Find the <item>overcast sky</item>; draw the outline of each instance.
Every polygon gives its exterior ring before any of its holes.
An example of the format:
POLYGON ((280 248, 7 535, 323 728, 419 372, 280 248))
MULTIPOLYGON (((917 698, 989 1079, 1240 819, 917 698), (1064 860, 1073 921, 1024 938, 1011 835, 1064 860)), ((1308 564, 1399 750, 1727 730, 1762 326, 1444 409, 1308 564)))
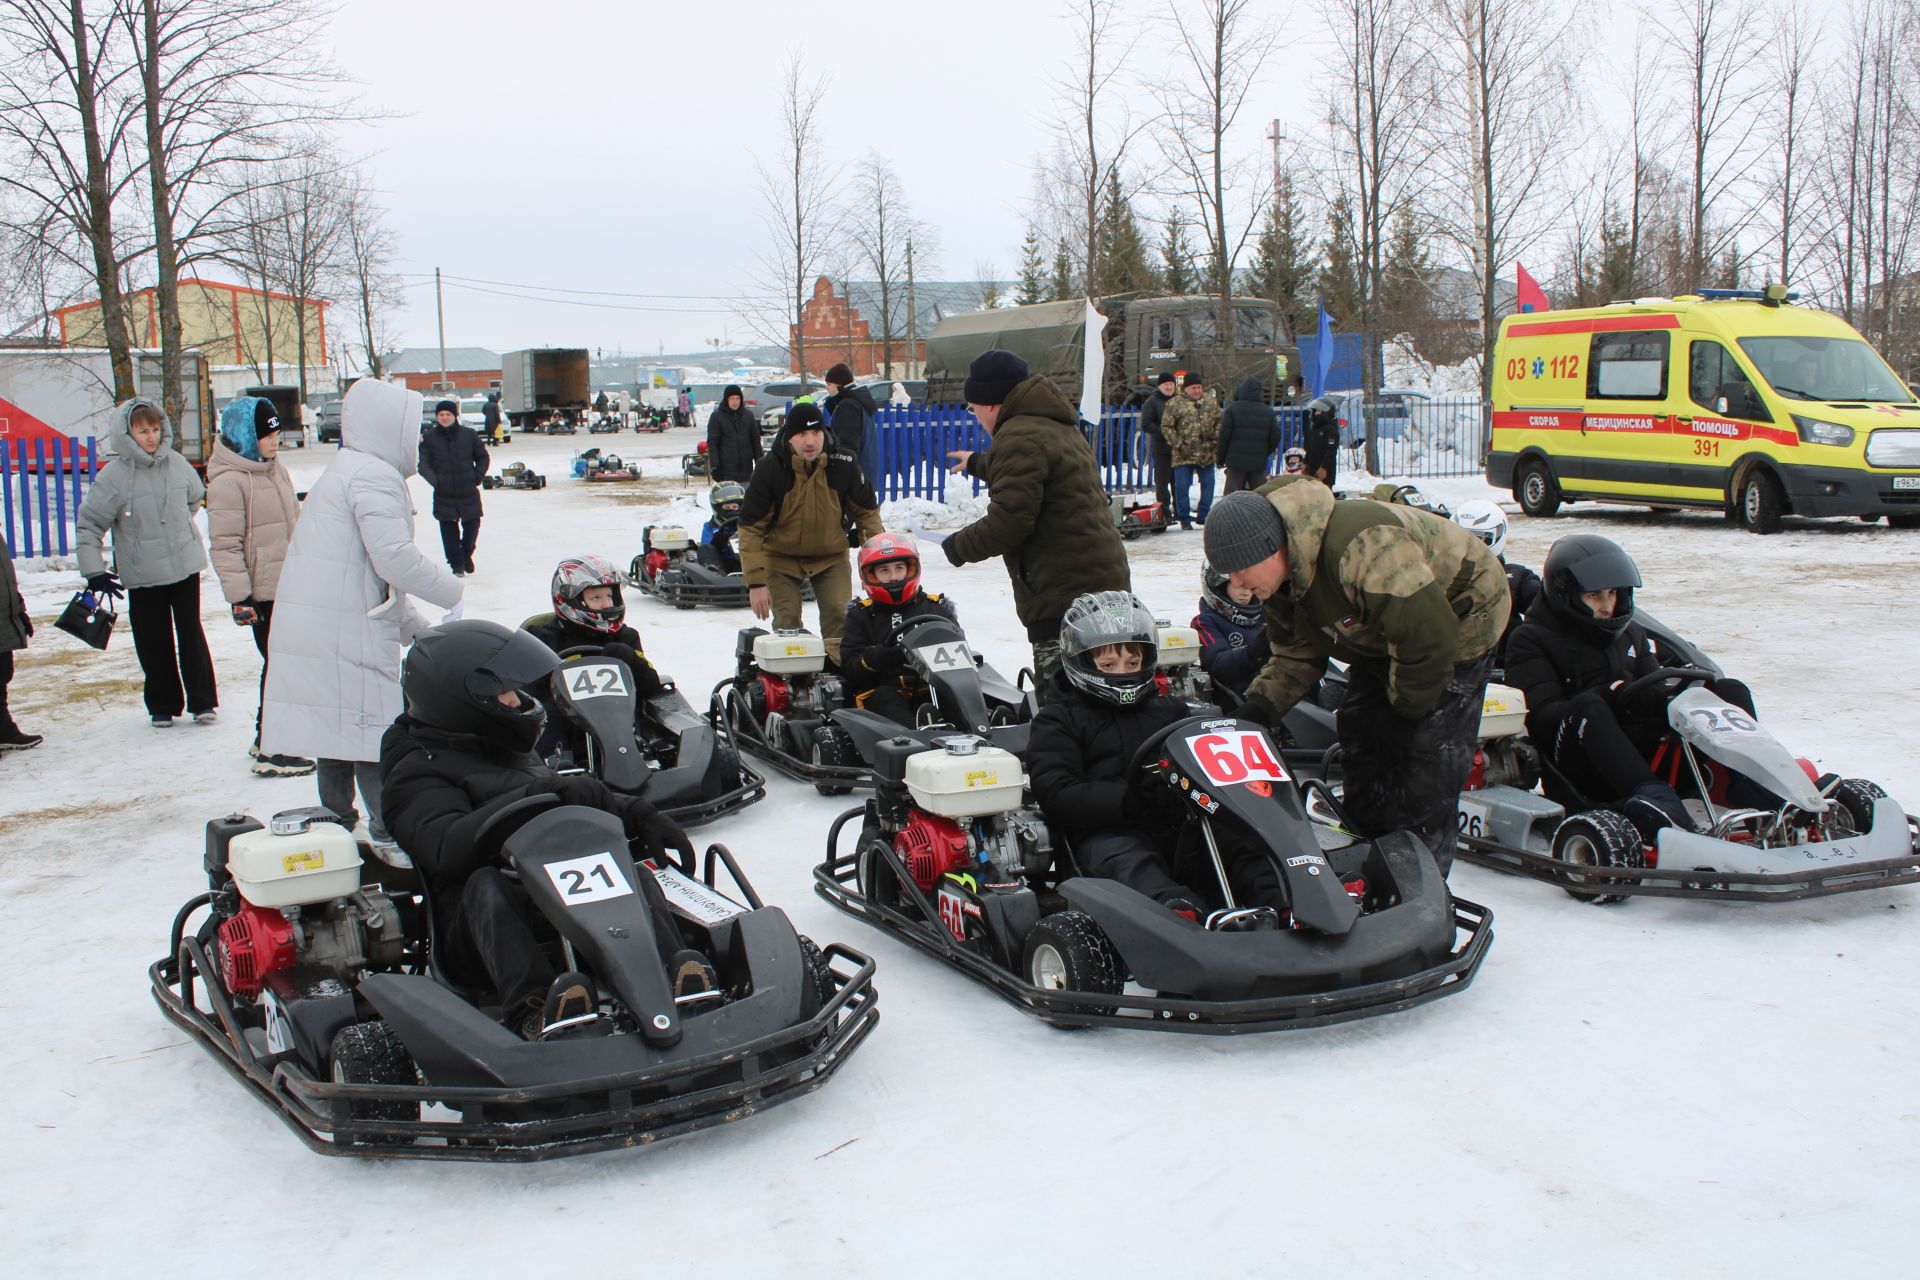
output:
MULTIPOLYGON (((432 269, 470 281, 445 288, 448 345, 580 345, 637 352, 698 350, 712 339, 765 340, 732 314, 736 298, 770 290, 758 261, 769 245, 754 162, 780 153, 779 92, 786 55, 797 48, 809 73, 829 73, 824 131, 846 174, 870 151, 892 162, 915 214, 939 229, 940 257, 922 277, 971 280, 983 260, 1011 279, 1054 103, 1047 76, 1074 63, 1076 42, 1058 0, 856 0, 809 5, 749 0, 633 4, 632 0, 342 0, 331 29, 339 64, 387 119, 347 127, 343 145, 364 156, 390 213, 412 302, 400 330, 406 346, 435 342, 432 269), (532 285, 571 302, 507 297, 532 285)), ((1232 152, 1265 163, 1267 123, 1277 117, 1295 140, 1316 135, 1329 59, 1312 3, 1270 9, 1290 34, 1251 93, 1232 152)), ((1137 78, 1153 78, 1165 64, 1164 0, 1132 0, 1125 9, 1146 32, 1129 63, 1137 78)), ((1154 109, 1147 91, 1132 88, 1137 115, 1154 109)), ((1144 142, 1132 154, 1153 163, 1158 153, 1144 142)), ((1601 39, 1622 42, 1619 22, 1601 39)))

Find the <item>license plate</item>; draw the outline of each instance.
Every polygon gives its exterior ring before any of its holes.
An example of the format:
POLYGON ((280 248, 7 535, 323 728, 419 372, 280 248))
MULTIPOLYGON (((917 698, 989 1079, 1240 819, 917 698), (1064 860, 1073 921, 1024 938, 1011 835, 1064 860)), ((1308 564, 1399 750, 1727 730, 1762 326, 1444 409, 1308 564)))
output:
POLYGON ((1920 476, 1899 476, 1892 479, 1892 487, 1896 490, 1920 490, 1920 476))

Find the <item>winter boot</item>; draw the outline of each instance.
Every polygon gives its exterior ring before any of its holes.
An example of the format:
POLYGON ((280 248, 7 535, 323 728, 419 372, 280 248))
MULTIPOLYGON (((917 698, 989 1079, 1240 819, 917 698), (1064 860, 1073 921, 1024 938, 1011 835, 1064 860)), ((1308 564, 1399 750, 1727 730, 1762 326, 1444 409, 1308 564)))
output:
POLYGON ((1199 924, 1201 920, 1201 909, 1196 903, 1186 897, 1177 897, 1167 900, 1164 904, 1168 910, 1191 923, 1199 924))
POLYGON ((217 722, 218 716, 217 709, 208 709, 193 713, 192 719, 196 724, 209 725, 217 722))
POLYGON ((1699 829, 1683 803, 1670 784, 1656 780, 1636 786, 1622 804, 1621 811, 1635 827, 1648 845, 1657 845, 1657 832, 1670 826, 1694 833, 1699 829))
POLYGON ((0 751, 17 751, 30 749, 41 744, 44 740, 42 735, 29 734, 21 730, 16 726, 11 726, 0 734, 0 751))
POLYGON ((315 761, 306 758, 276 754, 271 755, 260 752, 257 742, 248 750, 253 762, 250 767, 252 773, 257 776, 303 776, 313 773, 316 768, 315 761))

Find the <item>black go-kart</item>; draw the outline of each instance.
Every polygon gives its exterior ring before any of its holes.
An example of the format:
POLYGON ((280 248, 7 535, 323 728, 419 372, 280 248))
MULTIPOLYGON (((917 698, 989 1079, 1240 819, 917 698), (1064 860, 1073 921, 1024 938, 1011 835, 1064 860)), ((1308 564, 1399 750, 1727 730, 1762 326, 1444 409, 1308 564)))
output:
MULTIPOLYGON (((909 728, 886 716, 853 705, 830 711, 828 719, 844 733, 862 763, 871 766, 878 743, 904 735, 927 744, 954 733, 972 734, 1015 753, 1025 752, 1032 718, 1038 706, 1034 692, 1021 684, 1021 676, 1010 682, 971 650, 960 627, 944 618, 931 616, 910 622, 893 642, 901 648, 909 666, 930 692, 930 699, 918 707, 917 723, 909 728)), ((822 794, 843 794, 850 788, 821 785, 822 794)))
POLYGON ((823 794, 841 794, 872 781, 847 731, 832 723, 832 713, 850 705, 841 677, 829 668, 824 639, 805 630, 774 630, 748 626, 736 634, 736 673, 720 681, 712 691, 709 716, 716 726, 726 725, 741 748, 790 776, 812 784, 823 794))
POLYGON ((599 989, 592 1012, 550 1026, 531 1042, 503 1025, 495 996, 443 971, 433 951, 433 905, 425 898, 363 882, 354 839, 323 809, 277 815, 269 828, 241 814, 208 823, 204 858, 210 889, 190 899, 173 918, 168 953, 148 970, 160 1010, 281 1117, 310 1148, 323 1154, 484 1161, 525 1161, 653 1143, 748 1116, 821 1087, 872 1029, 877 1017, 870 959, 835 944, 823 952, 759 897, 724 845, 707 848, 704 869, 635 859, 616 817, 539 796, 508 807, 475 835, 488 856, 508 865, 533 902, 556 966, 583 970, 599 989), (646 898, 667 902, 679 936, 666 943, 699 952, 718 977, 717 989, 674 997, 646 898), (720 867, 731 877, 728 891, 715 882, 720 867))
POLYGON ((826 860, 815 870, 816 890, 827 900, 977 979, 1026 1012, 1063 1027, 1103 1026, 1213 1033, 1268 1031, 1324 1025, 1410 1008, 1466 989, 1493 939, 1490 910, 1452 896, 1429 851, 1407 831, 1366 839, 1349 834, 1329 788, 1314 780, 1297 789, 1264 729, 1246 720, 1196 717, 1173 724, 1144 743, 1131 768, 1177 791, 1186 813, 1179 846, 1186 883, 1212 883, 1213 908, 1236 905, 1220 849, 1227 840, 1260 847, 1272 860, 1288 899, 1277 928, 1240 932, 1210 931, 1117 881, 1083 875, 1023 795, 1021 758, 967 735, 932 745, 904 738, 878 744, 875 796, 837 819, 828 835, 826 860), (859 823, 852 849, 843 848, 842 832, 859 823))
POLYGON ((682 455, 681 462, 683 474, 688 477, 705 477, 710 474, 711 463, 706 442, 702 441, 697 446, 695 450, 682 455))
POLYGON ((765 796, 765 779, 742 761, 729 726, 698 714, 670 682, 664 691, 644 700, 639 698, 627 666, 597 646, 578 646, 560 652, 561 664, 550 677, 553 702, 566 722, 579 730, 585 746, 585 760, 561 758, 548 762, 560 772, 584 771, 623 793, 640 795, 665 815, 686 826, 699 825, 749 805, 765 796))
POLYGON ((504 466, 498 476, 490 474, 482 476, 480 483, 483 490, 507 489, 541 490, 547 486, 546 477, 532 471, 525 462, 515 461, 504 466))
MULTIPOLYGON (((685 611, 700 607, 744 608, 749 602, 749 590, 739 569, 730 567, 718 548, 695 537, 684 525, 649 525, 643 531, 643 549, 630 563, 626 581, 646 594, 685 611)), ((802 589, 803 600, 812 600, 811 582, 802 589)))
POLYGON ((592 435, 603 434, 617 434, 623 429, 622 424, 616 416, 600 415, 588 426, 588 434, 592 435))

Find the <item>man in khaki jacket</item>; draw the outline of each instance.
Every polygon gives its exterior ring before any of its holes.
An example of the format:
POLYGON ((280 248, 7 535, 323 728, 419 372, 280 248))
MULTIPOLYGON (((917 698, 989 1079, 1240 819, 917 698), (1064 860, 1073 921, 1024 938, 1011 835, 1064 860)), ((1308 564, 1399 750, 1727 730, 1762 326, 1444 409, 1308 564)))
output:
POLYGON ((810 402, 793 405, 770 451, 754 467, 739 516, 739 553, 753 613, 763 621, 771 617, 777 629, 798 629, 803 625, 802 589, 811 582, 819 614, 819 629, 831 659, 838 664, 846 607, 852 595, 848 550, 882 531, 876 496, 852 454, 829 449, 822 412, 810 402))

